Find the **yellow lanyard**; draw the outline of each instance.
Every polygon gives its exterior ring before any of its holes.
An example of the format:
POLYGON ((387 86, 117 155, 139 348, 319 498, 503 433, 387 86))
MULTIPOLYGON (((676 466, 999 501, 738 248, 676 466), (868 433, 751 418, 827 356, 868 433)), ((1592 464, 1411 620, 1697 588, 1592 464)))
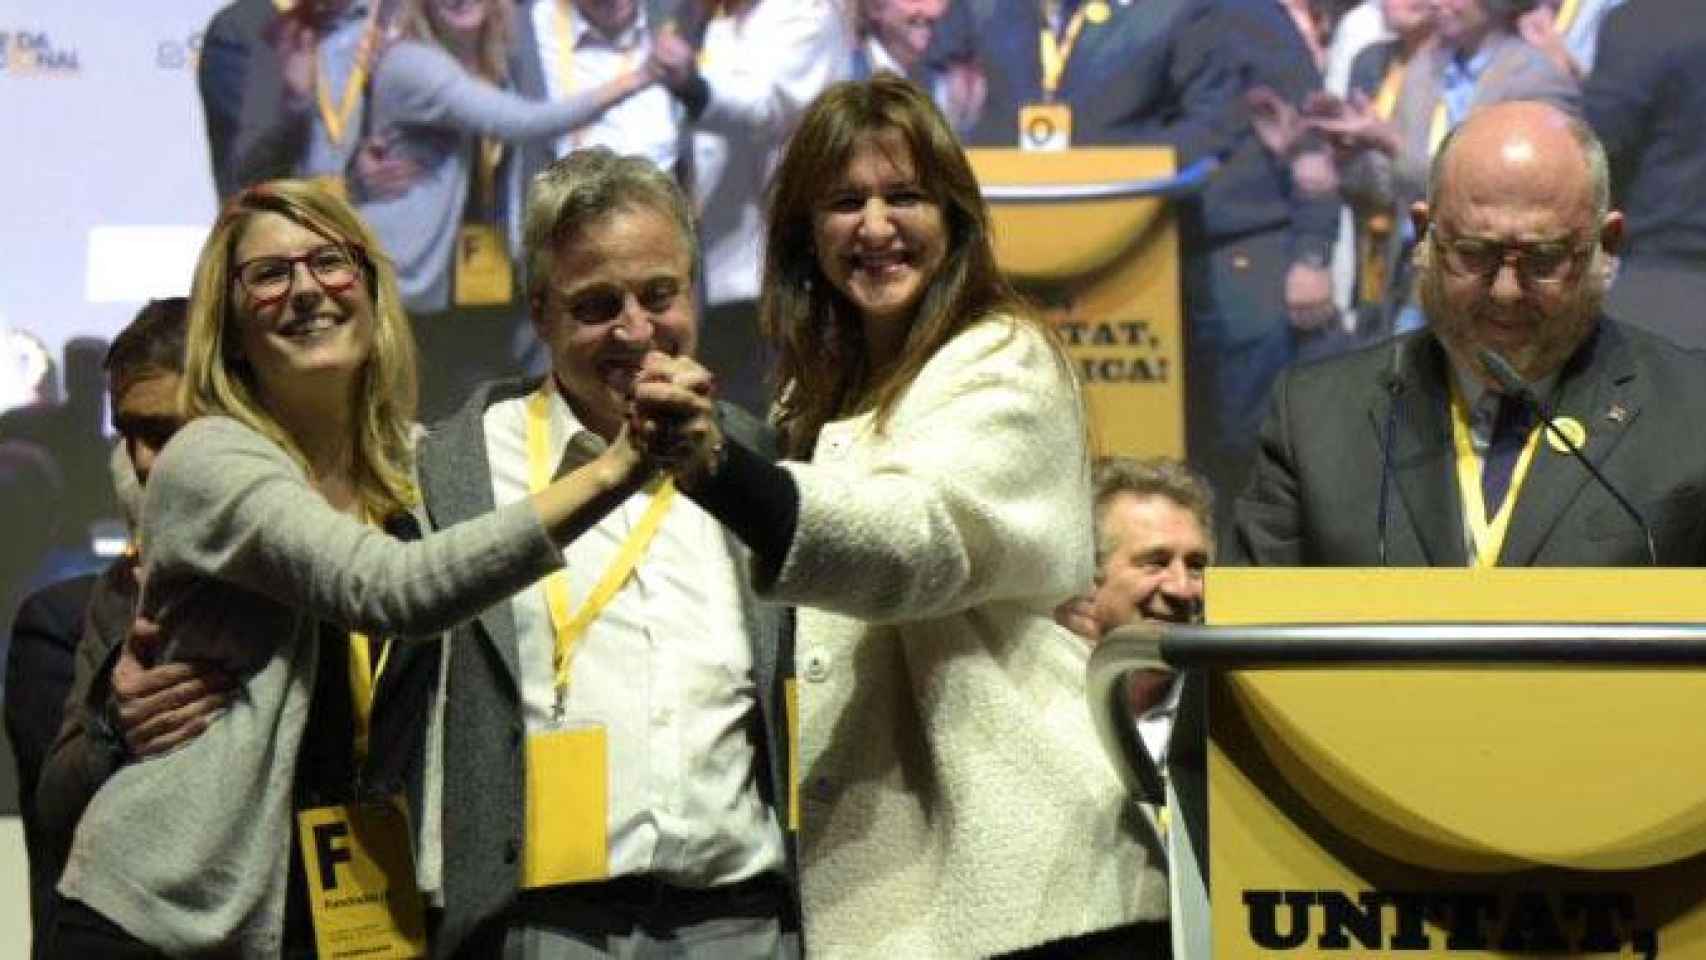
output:
POLYGON ((1563 0, 1556 14, 1554 22, 1554 29, 1560 34, 1565 33, 1573 23, 1579 11, 1579 0, 1563 0))
POLYGON ((1474 451, 1467 408, 1454 381, 1451 390, 1451 406, 1457 474, 1464 514, 1475 546, 1474 565, 1482 569, 1496 566, 1519 492, 1537 447, 1540 429, 1532 427, 1512 474, 1510 484, 1498 512, 1491 521, 1487 520, 1481 480, 1484 459, 1474 451))
POLYGON ((1063 39, 1058 39, 1045 23, 1039 32, 1039 37, 1042 72, 1041 82, 1045 100, 1051 101, 1055 99, 1067 64, 1083 27, 1090 2, 1080 5, 1066 26, 1063 39))
POLYGON ((1400 61, 1395 57, 1385 74, 1372 103, 1372 107, 1376 115, 1382 119, 1390 119, 1403 83, 1407 63, 1400 61))
POLYGON ((343 90, 340 103, 334 108, 328 83, 322 70, 319 50, 315 51, 313 58, 313 80, 320 116, 333 145, 341 143, 348 123, 360 98, 368 76, 377 36, 379 2, 372 2, 357 48, 354 66, 343 90))
MULTIPOLYGON (((371 660, 370 637, 361 631, 350 630, 347 651, 347 660, 353 719, 355 757, 358 765, 366 758, 370 738, 372 705, 378 681, 388 661, 392 643, 391 638, 385 638, 381 645, 378 666, 374 666, 371 660)), ((373 526, 371 517, 366 521, 373 526)))
MULTIPOLYGON (((580 637, 616 595, 648 548, 677 492, 672 480, 664 477, 647 485, 652 497, 651 503, 578 610, 570 614, 570 592, 566 573, 560 570, 548 576, 543 584, 555 638, 553 668, 557 719, 561 719, 569 685, 572 654, 580 637)), ((526 432, 530 492, 539 493, 552 481, 553 461, 549 433, 549 413, 553 380, 549 379, 528 399, 526 432)))
POLYGON ((1435 154, 1449 129, 1449 119, 1444 99, 1437 103, 1432 115, 1428 137, 1428 148, 1430 157, 1435 154))
POLYGON ((393 641, 387 637, 381 645, 377 668, 372 665, 369 637, 361 632, 352 630, 349 635, 348 662, 356 759, 359 764, 367 754, 371 724, 371 710, 377 683, 387 664, 393 641))

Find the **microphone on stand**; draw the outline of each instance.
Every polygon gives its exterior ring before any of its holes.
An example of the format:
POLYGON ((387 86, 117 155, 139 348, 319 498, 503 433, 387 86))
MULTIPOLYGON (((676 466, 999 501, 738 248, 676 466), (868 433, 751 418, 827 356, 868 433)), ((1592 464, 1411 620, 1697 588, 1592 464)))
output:
POLYGON ((1484 348, 1477 352, 1477 357, 1487 371, 1499 384, 1505 394, 1515 398, 1538 417, 1543 427, 1551 433, 1588 472, 1593 478, 1637 524, 1644 535, 1651 566, 1658 566, 1655 541, 1652 529, 1638 509, 1603 474, 1583 453, 1578 445, 1554 424, 1552 413, 1526 382, 1517 373, 1512 365, 1496 351, 1484 348))
POLYGON ((1393 451, 1395 443, 1400 398, 1405 386, 1401 376, 1401 366, 1403 355, 1403 341, 1394 342, 1391 367, 1381 379, 1388 394, 1388 407, 1384 425, 1381 455, 1381 474, 1378 499, 1377 536, 1378 561, 1380 566, 1388 566, 1388 547, 1387 536, 1390 493, 1394 463, 1393 451))

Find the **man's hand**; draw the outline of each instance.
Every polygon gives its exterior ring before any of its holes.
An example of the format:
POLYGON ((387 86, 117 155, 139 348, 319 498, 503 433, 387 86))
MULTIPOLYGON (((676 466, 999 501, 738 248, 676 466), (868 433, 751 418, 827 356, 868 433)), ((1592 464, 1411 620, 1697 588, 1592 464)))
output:
POLYGON ((1583 71, 1570 54, 1555 24, 1555 12, 1550 5, 1541 3, 1521 16, 1516 21, 1517 30, 1523 40, 1536 48, 1565 75, 1579 82, 1583 79, 1583 71))
POLYGON ((1331 155, 1325 148, 1318 147, 1296 153, 1291 160, 1290 172, 1294 187, 1300 195, 1308 197, 1319 197, 1336 196, 1339 186, 1338 174, 1331 155))
POLYGON ((629 430, 632 441, 651 464, 674 473, 678 481, 690 485, 717 468, 725 440, 716 419, 714 401, 716 386, 714 376, 691 358, 654 351, 647 354, 635 383, 629 430))
POLYGON ((1054 611, 1054 618, 1057 623, 1082 638, 1092 647, 1100 641, 1101 629, 1094 615, 1094 600, 1092 595, 1085 594, 1072 597, 1057 606, 1054 611))
POLYGON ((267 35, 278 59, 285 92, 288 99, 294 103, 304 105, 310 104, 314 89, 318 35, 313 26, 296 17, 281 17, 275 20, 267 35))
POLYGON ((1321 329, 1329 324, 1337 315, 1332 300, 1332 283, 1330 271, 1326 266, 1299 261, 1292 264, 1285 277, 1284 300, 1293 329, 1305 331, 1321 329))
POLYGON ((650 61, 652 71, 670 90, 679 94, 687 91, 698 72, 696 51, 676 29, 666 27, 654 36, 650 61))
POLYGON ((951 124, 957 130, 969 130, 981 116, 987 97, 987 79, 981 67, 972 62, 956 62, 947 67, 942 78, 945 91, 943 109, 951 124))
POLYGON ((1244 98, 1245 107, 1249 113, 1252 128, 1260 142, 1274 157, 1287 158, 1291 156, 1306 131, 1296 108, 1271 88, 1264 86, 1255 86, 1246 91, 1244 98))
POLYGON ((1353 92, 1348 100, 1343 102, 1338 110, 1310 115, 1305 121, 1309 128, 1323 135, 1339 154, 1351 154, 1370 149, 1395 157, 1402 148, 1402 138, 1396 127, 1378 115, 1368 97, 1360 92, 1353 92))
POLYGON ((199 735, 231 701, 234 682, 228 673, 204 662, 173 662, 154 667, 143 666, 154 659, 162 642, 159 626, 139 615, 120 650, 111 674, 111 688, 120 734, 132 756, 144 757, 166 752, 199 735))
POLYGON ((419 181, 423 171, 417 161, 391 149, 392 137, 389 133, 370 136, 363 139, 356 152, 351 169, 355 190, 362 197, 373 200, 389 200, 403 195, 419 181))

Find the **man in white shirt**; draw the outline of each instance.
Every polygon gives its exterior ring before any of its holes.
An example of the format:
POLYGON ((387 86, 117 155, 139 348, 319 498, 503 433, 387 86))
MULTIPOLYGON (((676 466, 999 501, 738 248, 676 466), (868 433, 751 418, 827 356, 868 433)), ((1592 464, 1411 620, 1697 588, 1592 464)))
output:
MULTIPOLYGON (((525 15, 529 18, 547 99, 560 99, 605 82, 642 65, 653 55, 654 36, 667 25, 662 5, 654 0, 533 0, 525 15)), ((652 87, 612 107, 590 123, 560 138, 556 145, 557 157, 581 147, 606 146, 618 153, 644 156, 665 171, 674 172, 682 154, 684 114, 682 106, 662 87, 652 87)))
MULTIPOLYGON (((785 727, 779 716, 779 614, 755 604, 743 572, 746 551, 716 521, 665 483, 653 483, 627 497, 564 551, 565 569, 459 630, 448 652, 442 737, 442 906, 434 954, 539 958, 644 956, 666 944, 672 957, 795 957, 795 897, 780 811, 785 811, 785 727)), ((697 254, 689 206, 671 177, 643 159, 596 149, 569 154, 534 181, 528 200, 525 238, 533 325, 551 358, 550 377, 483 386, 460 413, 423 440, 419 466, 427 513, 441 527, 520 498, 559 473, 583 465, 626 427, 627 398, 645 352, 692 353, 698 334, 694 284, 697 254)), ((735 409, 724 410, 726 430, 765 445, 762 427, 735 409)))
MULTIPOLYGON (((1116 627, 1139 621, 1201 623, 1205 570, 1213 558, 1212 493, 1207 481, 1179 460, 1111 457, 1097 462, 1093 479, 1097 561, 1096 585, 1091 593, 1068 601, 1056 610, 1058 622, 1094 643, 1116 627)), ((1142 744, 1167 783, 1166 809, 1176 813, 1160 819, 1167 845, 1174 957, 1208 960, 1208 906, 1198 854, 1203 805, 1201 689, 1194 680, 1159 670, 1140 670, 1129 677, 1127 692, 1142 744)))
POLYGON ((683 105, 692 126, 691 185, 703 249, 706 311, 699 359, 718 376, 722 397, 760 415, 767 409, 770 397, 765 379, 769 364, 756 327, 763 251, 764 191, 782 148, 804 108, 831 83, 845 78, 850 37, 844 15, 832 0, 728 0, 706 24, 696 50, 680 32, 666 29, 654 41, 663 81, 683 105))

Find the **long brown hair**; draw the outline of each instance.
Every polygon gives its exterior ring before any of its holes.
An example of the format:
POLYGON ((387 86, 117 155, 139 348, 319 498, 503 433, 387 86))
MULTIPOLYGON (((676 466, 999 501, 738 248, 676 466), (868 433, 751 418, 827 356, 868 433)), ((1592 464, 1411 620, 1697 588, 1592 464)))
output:
POLYGON ((777 420, 786 456, 808 457, 822 426, 829 420, 872 409, 881 431, 898 400, 938 348, 971 324, 997 314, 1037 328, 1065 361, 1057 336, 1025 305, 998 268, 992 245, 988 213, 971 167, 949 125, 924 91, 896 75, 880 74, 868 81, 834 84, 808 107, 787 147, 771 185, 759 327, 776 351, 777 420), (940 207, 948 236, 944 260, 929 281, 896 360, 881 370, 872 370, 857 309, 830 284, 820 269, 814 241, 814 213, 863 138, 891 130, 909 147, 918 186, 940 207))
POLYGON ((263 213, 276 213, 354 252, 362 264, 368 291, 374 299, 374 340, 356 387, 355 488, 368 516, 387 517, 419 501, 413 481, 412 432, 417 399, 416 347, 409 319, 403 311, 394 271, 372 231, 348 203, 309 180, 281 180, 250 187, 229 201, 203 246, 192 281, 184 373, 178 401, 186 419, 218 413, 240 421, 286 450, 306 470, 309 464, 299 445, 260 400, 252 368, 240 349, 234 300, 232 256, 251 220, 263 213))

